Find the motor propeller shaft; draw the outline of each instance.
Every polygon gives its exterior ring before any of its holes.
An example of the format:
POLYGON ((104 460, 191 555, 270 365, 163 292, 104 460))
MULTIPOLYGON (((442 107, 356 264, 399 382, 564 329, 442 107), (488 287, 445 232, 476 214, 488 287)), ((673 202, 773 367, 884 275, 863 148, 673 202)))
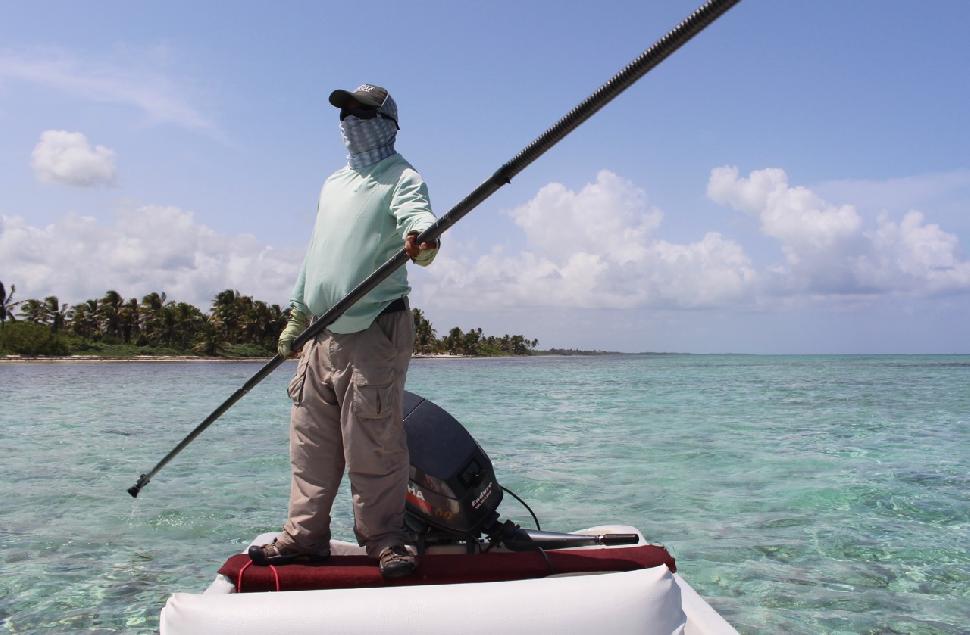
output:
POLYGON ((539 549, 546 550, 572 548, 596 545, 604 545, 608 546, 630 544, 638 544, 641 540, 640 535, 633 533, 603 534, 585 535, 524 529, 509 520, 494 525, 492 530, 488 532, 489 538, 512 551, 533 551, 539 549))

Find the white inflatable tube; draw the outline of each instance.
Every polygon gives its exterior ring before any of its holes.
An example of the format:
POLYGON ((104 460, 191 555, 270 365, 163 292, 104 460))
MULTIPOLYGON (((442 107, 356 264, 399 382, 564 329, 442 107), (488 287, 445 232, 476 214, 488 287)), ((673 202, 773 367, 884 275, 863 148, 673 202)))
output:
MULTIPOLYGON (((456 585, 235 594, 234 582, 220 574, 202 595, 179 593, 172 596, 161 613, 161 632, 165 635, 188 633, 228 633, 236 635, 251 633, 402 633, 477 633, 500 627, 503 633, 587 632, 632 633, 679 633, 686 635, 737 635, 737 631, 704 600, 683 578, 660 567, 643 571, 589 575, 564 574, 535 580, 456 585), (565 579, 571 580, 568 586, 559 586, 565 579)), ((584 534, 638 533, 640 545, 648 543, 636 528, 625 525, 605 525, 574 532, 584 534)), ((329 547, 337 555, 363 555, 362 547, 335 539, 329 547)), ((277 534, 269 533, 257 536, 251 544, 270 543, 277 534)), ((609 549, 615 547, 595 546, 582 549, 609 549)))
POLYGON ((608 574, 489 583, 266 593, 205 595, 178 593, 172 596, 161 613, 161 635, 183 635, 203 633, 241 635, 297 635, 314 633, 391 635, 414 634, 426 635, 481 634, 539 634, 638 633, 683 635, 687 617, 681 607, 681 589, 665 565, 649 569, 608 574))

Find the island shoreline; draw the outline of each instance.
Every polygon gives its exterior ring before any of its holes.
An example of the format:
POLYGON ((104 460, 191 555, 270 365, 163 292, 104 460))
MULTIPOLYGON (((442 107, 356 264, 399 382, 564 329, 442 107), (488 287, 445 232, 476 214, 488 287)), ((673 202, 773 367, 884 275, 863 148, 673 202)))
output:
MULTIPOLYGON (((81 355, 71 356, 15 356, 0 356, 0 364, 77 363, 179 363, 187 362, 196 363, 267 363, 272 357, 210 357, 169 355, 161 356, 118 357, 81 355)), ((543 357, 557 357, 561 355, 521 355, 487 356, 444 354, 414 354, 411 359, 444 359, 501 359, 543 357)))

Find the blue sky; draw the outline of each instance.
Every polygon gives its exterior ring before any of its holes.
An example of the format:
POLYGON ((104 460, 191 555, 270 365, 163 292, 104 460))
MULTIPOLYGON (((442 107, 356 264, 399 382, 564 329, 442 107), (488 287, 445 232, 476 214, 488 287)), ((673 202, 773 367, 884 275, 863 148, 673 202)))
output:
MULTIPOLYGON (((455 325, 536 336, 542 346, 694 352, 970 352, 970 250, 970 149, 968 3, 776 2, 744 0, 448 232, 440 259, 427 271, 412 271, 413 297, 441 331, 455 325)), ((387 87, 400 105, 402 129, 396 146, 426 177, 437 213, 443 213, 531 140, 695 8, 695 2, 444 3, 264 3, 21 3, 9 6, 0 25, 0 280, 17 285, 19 297, 58 296, 72 303, 113 288, 130 297, 156 289, 203 306, 225 287, 284 304, 308 237, 320 183, 346 160, 328 92, 370 81, 387 87)))

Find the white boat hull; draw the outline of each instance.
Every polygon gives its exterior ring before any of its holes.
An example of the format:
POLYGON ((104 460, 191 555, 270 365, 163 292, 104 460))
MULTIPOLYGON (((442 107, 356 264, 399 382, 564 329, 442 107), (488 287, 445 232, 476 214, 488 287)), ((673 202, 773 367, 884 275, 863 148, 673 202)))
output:
MULTIPOLYGON (((647 569, 596 574, 563 574, 534 579, 484 583, 249 593, 236 594, 234 582, 220 575, 203 594, 175 593, 162 610, 160 628, 162 635, 206 633, 299 635, 305 633, 340 633, 450 635, 455 633, 495 635, 498 628, 502 634, 573 633, 643 633, 701 635, 736 634, 735 630, 680 577, 663 565, 647 569)), ((600 526, 574 533, 640 533, 628 526, 600 526)), ((331 544, 335 554, 362 554, 361 547, 336 540, 331 544)), ((252 542, 259 545, 272 539, 276 534, 265 534, 252 542)), ((605 549, 612 547, 586 547, 581 549, 605 549)))

